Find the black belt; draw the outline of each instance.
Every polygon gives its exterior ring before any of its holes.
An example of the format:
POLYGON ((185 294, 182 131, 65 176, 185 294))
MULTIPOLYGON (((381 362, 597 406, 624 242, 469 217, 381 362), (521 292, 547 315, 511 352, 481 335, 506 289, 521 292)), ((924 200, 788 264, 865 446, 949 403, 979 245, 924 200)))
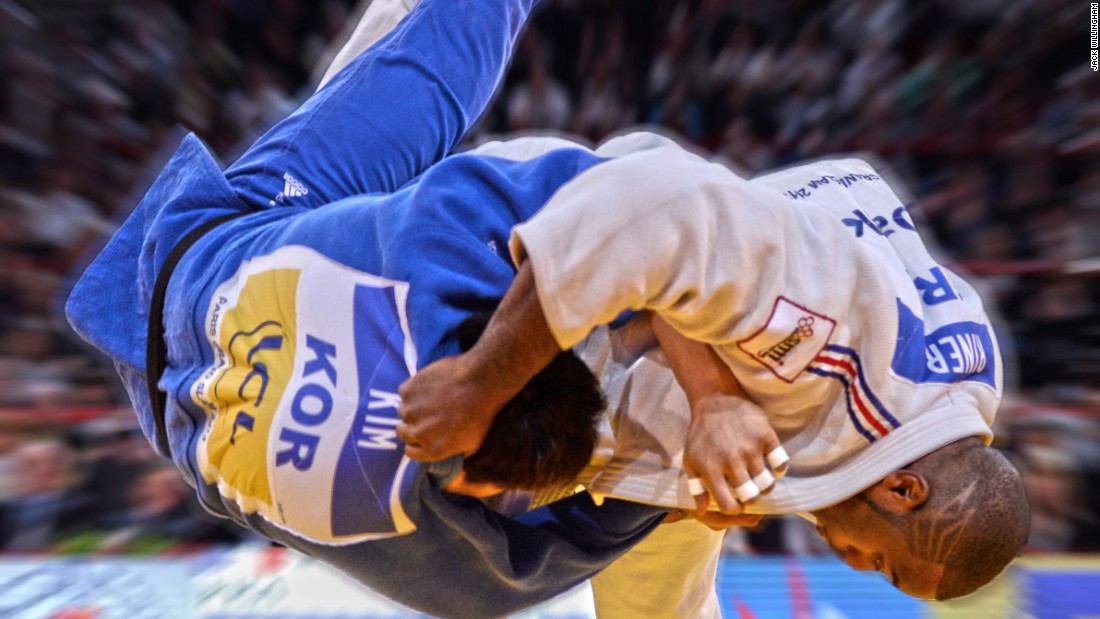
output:
POLYGON ((187 250, 215 227, 249 213, 240 212, 223 216, 207 221, 186 234, 168 255, 155 283, 149 310, 146 365, 146 382, 155 426, 157 447, 161 453, 171 459, 172 453, 166 426, 166 414, 167 394, 159 389, 159 382, 166 366, 167 347, 164 340, 164 329, 163 320, 166 291, 172 274, 187 250))

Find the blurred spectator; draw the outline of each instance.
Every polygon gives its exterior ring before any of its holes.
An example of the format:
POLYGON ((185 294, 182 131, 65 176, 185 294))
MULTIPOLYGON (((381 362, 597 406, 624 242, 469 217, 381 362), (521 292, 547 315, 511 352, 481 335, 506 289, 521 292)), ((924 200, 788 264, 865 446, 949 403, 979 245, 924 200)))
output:
POLYGON ((66 336, 57 330, 53 324, 39 319, 26 318, 0 329, 0 409, 12 407, 43 408, 73 406, 100 406, 110 404, 115 395, 107 384, 105 371, 91 358, 72 345, 66 336))
POLYGON ((510 131, 523 131, 533 129, 561 131, 565 129, 571 116, 571 101, 565 88, 549 74, 547 65, 541 61, 535 61, 529 66, 528 78, 513 89, 508 99, 507 109, 510 131))
POLYGON ((46 550, 82 525, 89 501, 76 491, 75 456, 66 444, 56 439, 39 439, 22 445, 14 451, 20 484, 16 496, 0 505, 0 546, 5 551, 22 552, 46 550))
POLYGON ((184 483, 175 467, 167 463, 144 468, 127 489, 127 508, 108 521, 103 536, 92 549, 102 552, 152 552, 178 548, 193 548, 211 544, 240 541, 243 529, 223 527, 216 518, 202 512, 194 498, 194 492, 184 483))
POLYGON ((1063 552, 1075 549, 1100 550, 1098 534, 1100 497, 1096 484, 1100 471, 1100 422, 1052 410, 1045 414, 1029 416, 1019 420, 1012 427, 1013 446, 1031 503, 1032 527, 1028 545, 1031 550, 1047 552, 1063 552))
POLYGON ((76 429, 75 440, 80 447, 85 473, 81 489, 92 505, 87 520, 89 528, 105 529, 124 518, 123 514, 130 510, 129 490, 143 474, 158 463, 160 459, 150 447, 138 427, 136 415, 131 408, 125 408, 83 424, 76 429))
POLYGON ((591 80, 587 82, 581 91, 574 118, 570 128, 570 133, 596 141, 617 129, 630 123, 632 118, 626 105, 620 98, 620 85, 612 73, 613 69, 608 62, 596 61, 591 80))
POLYGON ((19 457, 16 452, 18 448, 25 440, 23 436, 12 427, 0 426, 0 506, 18 497, 22 485, 19 457))

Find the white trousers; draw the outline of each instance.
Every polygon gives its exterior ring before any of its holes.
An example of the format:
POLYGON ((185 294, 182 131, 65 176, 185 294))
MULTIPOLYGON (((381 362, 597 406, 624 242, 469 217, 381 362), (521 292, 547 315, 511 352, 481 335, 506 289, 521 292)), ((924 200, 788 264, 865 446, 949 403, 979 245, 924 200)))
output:
POLYGON ((598 619, 721 619, 716 589, 716 574, 724 531, 713 531, 697 521, 688 519, 675 523, 662 525, 652 534, 591 580, 598 619))

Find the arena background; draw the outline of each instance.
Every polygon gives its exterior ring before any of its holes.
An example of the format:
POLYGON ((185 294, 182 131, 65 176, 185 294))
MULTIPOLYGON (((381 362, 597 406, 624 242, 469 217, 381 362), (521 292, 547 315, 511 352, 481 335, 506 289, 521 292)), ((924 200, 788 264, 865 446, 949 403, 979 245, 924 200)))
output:
MULTIPOLYGON (((1100 76, 1089 67, 1089 3, 1075 0, 817 0, 550 0, 528 30, 495 105, 469 141, 500 133, 553 129, 597 140, 628 125, 662 125, 747 174, 830 153, 868 150, 884 157, 916 197, 910 213, 940 245, 945 260, 977 282, 999 315, 1011 389, 1000 412, 997 443, 1022 469, 1032 501, 1033 525, 1027 556, 990 591, 960 604, 925 605, 902 598, 878 577, 853 573, 833 558, 799 520, 776 519, 728 534, 719 587, 727 617, 1060 617, 1100 615, 1100 565, 1088 553, 1100 551, 1100 76)), ((0 550, 0 617, 67 617, 410 616, 322 568, 199 514, 186 487, 148 450, 110 366, 71 337, 57 311, 73 270, 130 209, 150 178, 150 161, 173 144, 177 125, 196 131, 225 158, 309 91, 314 67, 356 9, 352 0, 0 0, 0 550)), ((582 591, 527 615, 531 617, 591 617, 591 603, 582 591)))

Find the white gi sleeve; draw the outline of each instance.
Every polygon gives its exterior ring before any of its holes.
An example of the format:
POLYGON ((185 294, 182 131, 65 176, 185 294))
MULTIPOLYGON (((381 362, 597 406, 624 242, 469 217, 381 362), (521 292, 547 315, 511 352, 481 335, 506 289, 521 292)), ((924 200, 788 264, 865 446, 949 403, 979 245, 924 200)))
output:
POLYGON ((737 326, 749 315, 762 312, 765 321, 771 305, 757 302, 791 290, 806 290, 813 298, 838 297, 837 312, 844 312, 850 295, 821 294, 824 290, 851 287, 849 269, 840 268, 838 260, 855 260, 841 248, 852 245, 843 227, 818 209, 800 209, 772 191, 751 185, 723 166, 706 161, 671 144, 614 159, 590 169, 562 188, 535 217, 512 230, 511 249, 515 260, 531 259, 539 298, 550 328, 562 349, 572 347, 597 326, 608 323, 626 309, 656 311, 686 337, 720 346, 734 341, 737 326), (791 267, 803 262, 813 263, 812 269, 791 267))

